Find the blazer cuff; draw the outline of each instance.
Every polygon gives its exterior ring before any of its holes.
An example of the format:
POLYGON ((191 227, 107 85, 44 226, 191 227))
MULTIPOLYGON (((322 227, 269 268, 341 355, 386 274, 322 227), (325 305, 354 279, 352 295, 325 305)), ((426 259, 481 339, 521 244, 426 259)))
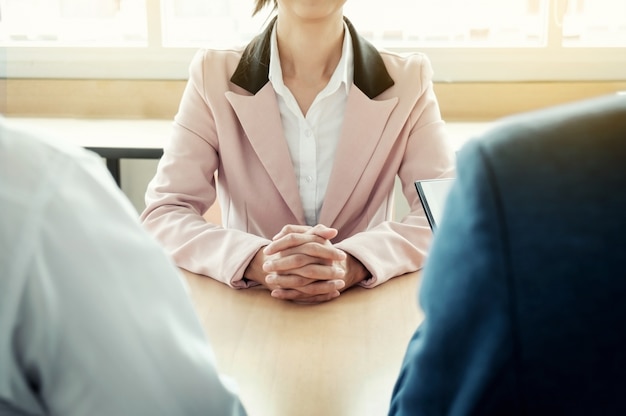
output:
POLYGON ((272 241, 259 237, 258 237, 251 240, 250 244, 246 244, 247 247, 241 249, 242 251, 247 252, 247 255, 228 283, 232 287, 238 289, 243 289, 258 286, 258 283, 245 278, 244 277, 245 271, 259 249, 269 244, 272 241))

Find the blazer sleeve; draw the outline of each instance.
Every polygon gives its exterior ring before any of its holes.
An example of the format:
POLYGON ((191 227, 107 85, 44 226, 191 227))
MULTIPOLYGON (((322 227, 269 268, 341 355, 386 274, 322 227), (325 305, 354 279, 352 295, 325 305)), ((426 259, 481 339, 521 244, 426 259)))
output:
MULTIPOLYGON (((235 229, 226 229, 220 225, 207 222, 202 215, 216 202, 216 182, 215 177, 220 161, 216 124, 211 103, 206 92, 226 84, 228 80, 205 80, 206 73, 205 68, 206 52, 199 51, 190 65, 189 79, 183 94, 178 112, 173 123, 173 131, 158 166, 156 174, 148 186, 146 194, 146 208, 140 216, 145 228, 157 238, 178 266, 190 271, 208 276, 234 287, 246 287, 250 284, 243 277, 245 269, 258 250, 270 242, 266 239, 235 229)), ((224 95, 224 91, 214 96, 224 95)))
POLYGON ((507 242, 499 204, 499 188, 477 141, 466 146, 459 156, 458 175, 446 205, 442 222, 435 235, 431 252, 423 272, 423 282, 420 291, 420 302, 425 318, 409 343, 399 377, 392 395, 390 415, 471 414, 510 414, 513 409, 519 409, 514 395, 516 380, 514 338, 514 304, 507 252, 507 242))
MULTIPOLYGON (((360 284, 365 287, 375 287, 394 277, 421 269, 430 247, 432 233, 414 185, 416 180, 455 177, 455 154, 450 145, 432 82, 433 71, 430 63, 425 55, 419 54, 411 59, 411 64, 401 69, 394 78, 398 79, 396 88, 401 100, 412 101, 409 109, 402 121, 408 130, 408 134, 399 165, 392 173, 400 178, 403 193, 409 205, 410 212, 399 221, 385 221, 365 231, 356 234, 340 242, 337 246, 359 259, 371 274, 370 278, 360 284)), ((382 166, 383 171, 389 170, 389 166, 382 166)))

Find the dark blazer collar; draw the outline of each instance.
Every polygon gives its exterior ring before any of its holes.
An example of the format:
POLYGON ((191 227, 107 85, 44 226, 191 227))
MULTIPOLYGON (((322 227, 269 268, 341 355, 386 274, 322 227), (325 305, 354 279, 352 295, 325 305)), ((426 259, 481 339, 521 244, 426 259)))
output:
MULTIPOLYGON (((344 18, 352 39, 354 58, 354 84, 371 99, 377 96, 394 84, 394 82, 387 71, 382 58, 376 48, 358 34, 349 20, 344 18)), ((269 80, 269 71, 271 32, 276 20, 276 16, 263 32, 256 36, 247 46, 243 52, 239 63, 230 81, 255 95, 269 80)))

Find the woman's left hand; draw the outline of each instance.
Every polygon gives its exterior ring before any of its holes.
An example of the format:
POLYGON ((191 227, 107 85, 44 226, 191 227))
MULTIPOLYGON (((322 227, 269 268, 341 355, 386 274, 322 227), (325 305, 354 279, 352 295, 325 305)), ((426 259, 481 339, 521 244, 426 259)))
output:
POLYGON ((311 303, 315 303, 332 299, 344 290, 363 280, 367 274, 365 267, 355 258, 334 246, 330 240, 336 236, 337 230, 321 225, 315 227, 292 225, 287 225, 273 238, 273 242, 263 250, 266 255, 271 256, 271 260, 263 264, 263 270, 268 273, 267 282, 276 288, 270 294, 276 298, 311 303), (320 282, 334 283, 337 290, 333 297, 323 293, 320 297, 315 296, 316 287, 320 282))

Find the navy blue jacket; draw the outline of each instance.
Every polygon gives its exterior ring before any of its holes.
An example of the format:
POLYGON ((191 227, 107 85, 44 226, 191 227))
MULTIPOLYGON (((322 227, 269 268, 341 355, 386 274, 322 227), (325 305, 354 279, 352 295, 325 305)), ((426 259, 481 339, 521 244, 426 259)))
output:
POLYGON ((425 267, 419 300, 426 317, 411 340, 392 398, 390 415, 489 415, 493 414, 564 415, 626 415, 626 96, 615 95, 551 108, 509 118, 479 139, 471 141, 459 152, 457 177, 446 204, 441 226, 436 230, 430 255, 425 267))

